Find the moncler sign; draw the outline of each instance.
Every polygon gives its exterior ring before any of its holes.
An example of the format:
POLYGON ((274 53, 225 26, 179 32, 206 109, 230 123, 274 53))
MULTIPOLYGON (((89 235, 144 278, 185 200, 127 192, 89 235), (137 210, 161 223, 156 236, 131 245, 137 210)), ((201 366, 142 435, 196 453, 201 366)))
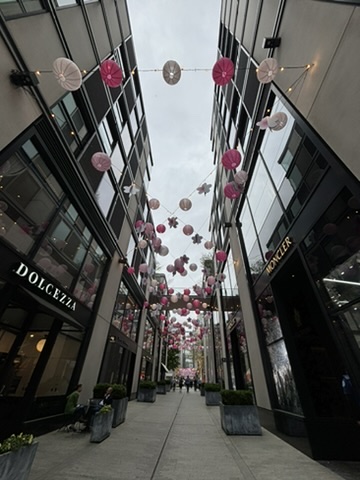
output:
POLYGON ((30 270, 28 266, 21 262, 19 266, 13 272, 20 277, 26 279, 29 284, 32 285, 54 299, 55 300, 69 309, 75 312, 76 306, 76 301, 69 297, 67 293, 63 291, 58 288, 53 284, 33 270, 30 270))

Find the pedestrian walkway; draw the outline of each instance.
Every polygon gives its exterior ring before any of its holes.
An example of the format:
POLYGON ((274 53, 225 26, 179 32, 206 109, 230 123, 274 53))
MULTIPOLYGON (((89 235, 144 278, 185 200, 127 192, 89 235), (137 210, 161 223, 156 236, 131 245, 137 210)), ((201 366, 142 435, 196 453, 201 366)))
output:
POLYGON ((79 480, 83 479, 104 480, 268 480, 339 480, 341 477, 303 454, 264 429, 262 436, 227 436, 220 427, 219 408, 206 406, 204 397, 191 390, 189 394, 177 391, 158 396, 155 403, 129 402, 126 422, 112 430, 110 437, 99 444, 89 443, 89 434, 81 433, 67 433, 55 431, 38 438, 39 446, 30 475, 29 480, 79 480))

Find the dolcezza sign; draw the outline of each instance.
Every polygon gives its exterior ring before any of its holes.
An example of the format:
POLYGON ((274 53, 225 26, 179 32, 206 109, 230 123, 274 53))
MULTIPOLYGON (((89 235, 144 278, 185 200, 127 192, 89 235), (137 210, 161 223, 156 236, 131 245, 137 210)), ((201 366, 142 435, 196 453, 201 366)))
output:
POLYGON ((27 280, 27 282, 42 291, 46 294, 54 299, 59 303, 63 305, 69 309, 75 312, 76 306, 76 302, 65 292, 56 287, 56 286, 40 275, 35 271, 30 270, 28 266, 23 263, 21 263, 14 271, 15 274, 27 280))
POLYGON ((281 244, 274 254, 270 259, 266 268, 267 273, 270 275, 281 261, 293 243, 291 239, 289 237, 285 237, 284 241, 281 244))

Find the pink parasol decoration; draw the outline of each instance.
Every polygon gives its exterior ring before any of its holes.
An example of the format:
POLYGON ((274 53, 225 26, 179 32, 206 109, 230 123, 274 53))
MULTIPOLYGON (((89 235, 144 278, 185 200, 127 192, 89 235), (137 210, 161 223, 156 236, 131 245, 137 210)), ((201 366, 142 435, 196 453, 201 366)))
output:
POLYGON ((180 66, 177 62, 173 60, 169 60, 164 64, 162 72, 163 73, 163 77, 166 83, 170 85, 174 85, 178 83, 181 77, 181 68, 180 66))
POLYGON ((278 63, 276 59, 274 58, 267 58, 262 61, 259 66, 257 70, 257 78, 259 82, 264 84, 269 83, 273 80, 278 72, 278 63))
POLYGON ((213 68, 212 73, 212 77, 216 85, 223 86, 230 82, 234 74, 234 64, 229 58, 223 57, 216 62, 213 68))
POLYGON ((53 73, 60 86, 66 90, 70 91, 74 91, 79 89, 82 83, 82 76, 79 67, 73 62, 67 58, 61 57, 56 59, 53 63, 53 73))
POLYGON ((97 152, 92 156, 91 161, 92 164, 95 169, 101 172, 103 172, 109 170, 111 166, 111 160, 109 156, 102 152, 97 152))
POLYGON ((288 119, 287 115, 283 112, 277 112, 268 118, 268 125, 270 129, 274 131, 278 131, 284 128, 286 125, 288 119))
POLYGON ((224 167, 224 168, 229 170, 234 169, 240 165, 241 159, 241 155, 239 151, 235 149, 231 149, 227 151, 226 151, 223 156, 222 155, 221 161, 224 167))
POLYGON ((109 59, 101 63, 100 69, 100 73, 101 77, 105 84, 112 88, 115 88, 120 86, 122 82, 123 78, 123 74, 121 69, 119 65, 114 61, 109 59))

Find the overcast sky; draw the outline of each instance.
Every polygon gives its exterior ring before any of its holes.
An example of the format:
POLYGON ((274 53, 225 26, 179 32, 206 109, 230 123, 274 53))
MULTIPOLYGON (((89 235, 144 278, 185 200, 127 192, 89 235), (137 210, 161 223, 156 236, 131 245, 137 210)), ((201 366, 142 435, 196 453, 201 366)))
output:
POLYGON ((162 206, 153 212, 155 226, 162 222, 166 227, 166 232, 159 236, 171 252, 165 257, 155 256, 161 267, 159 271, 166 272, 166 266, 185 253, 190 258, 186 276, 167 274, 168 285, 179 291, 202 281, 200 258, 210 253, 204 246, 204 242, 211 239, 208 228, 215 173, 211 148, 210 131, 214 86, 211 71, 216 59, 220 14, 220 0, 128 0, 128 5, 147 122, 154 165, 148 190, 149 198, 157 198, 162 206), (202 68, 209 71, 183 71, 180 83, 170 86, 163 80, 161 69, 167 60, 175 60, 183 69, 202 68), (191 210, 184 212, 177 207, 181 198, 189 198, 193 204, 191 210), (205 182, 213 185, 206 197, 195 190, 205 182), (167 219, 170 215, 178 217, 179 224, 177 228, 169 228, 167 219), (182 231, 185 223, 193 226, 194 234, 187 238, 182 231), (196 233, 204 237, 200 245, 194 245, 191 237, 196 233), (198 269, 195 273, 188 270, 189 263, 197 263, 198 269), (158 69, 161 71, 141 72, 148 69, 158 69))

